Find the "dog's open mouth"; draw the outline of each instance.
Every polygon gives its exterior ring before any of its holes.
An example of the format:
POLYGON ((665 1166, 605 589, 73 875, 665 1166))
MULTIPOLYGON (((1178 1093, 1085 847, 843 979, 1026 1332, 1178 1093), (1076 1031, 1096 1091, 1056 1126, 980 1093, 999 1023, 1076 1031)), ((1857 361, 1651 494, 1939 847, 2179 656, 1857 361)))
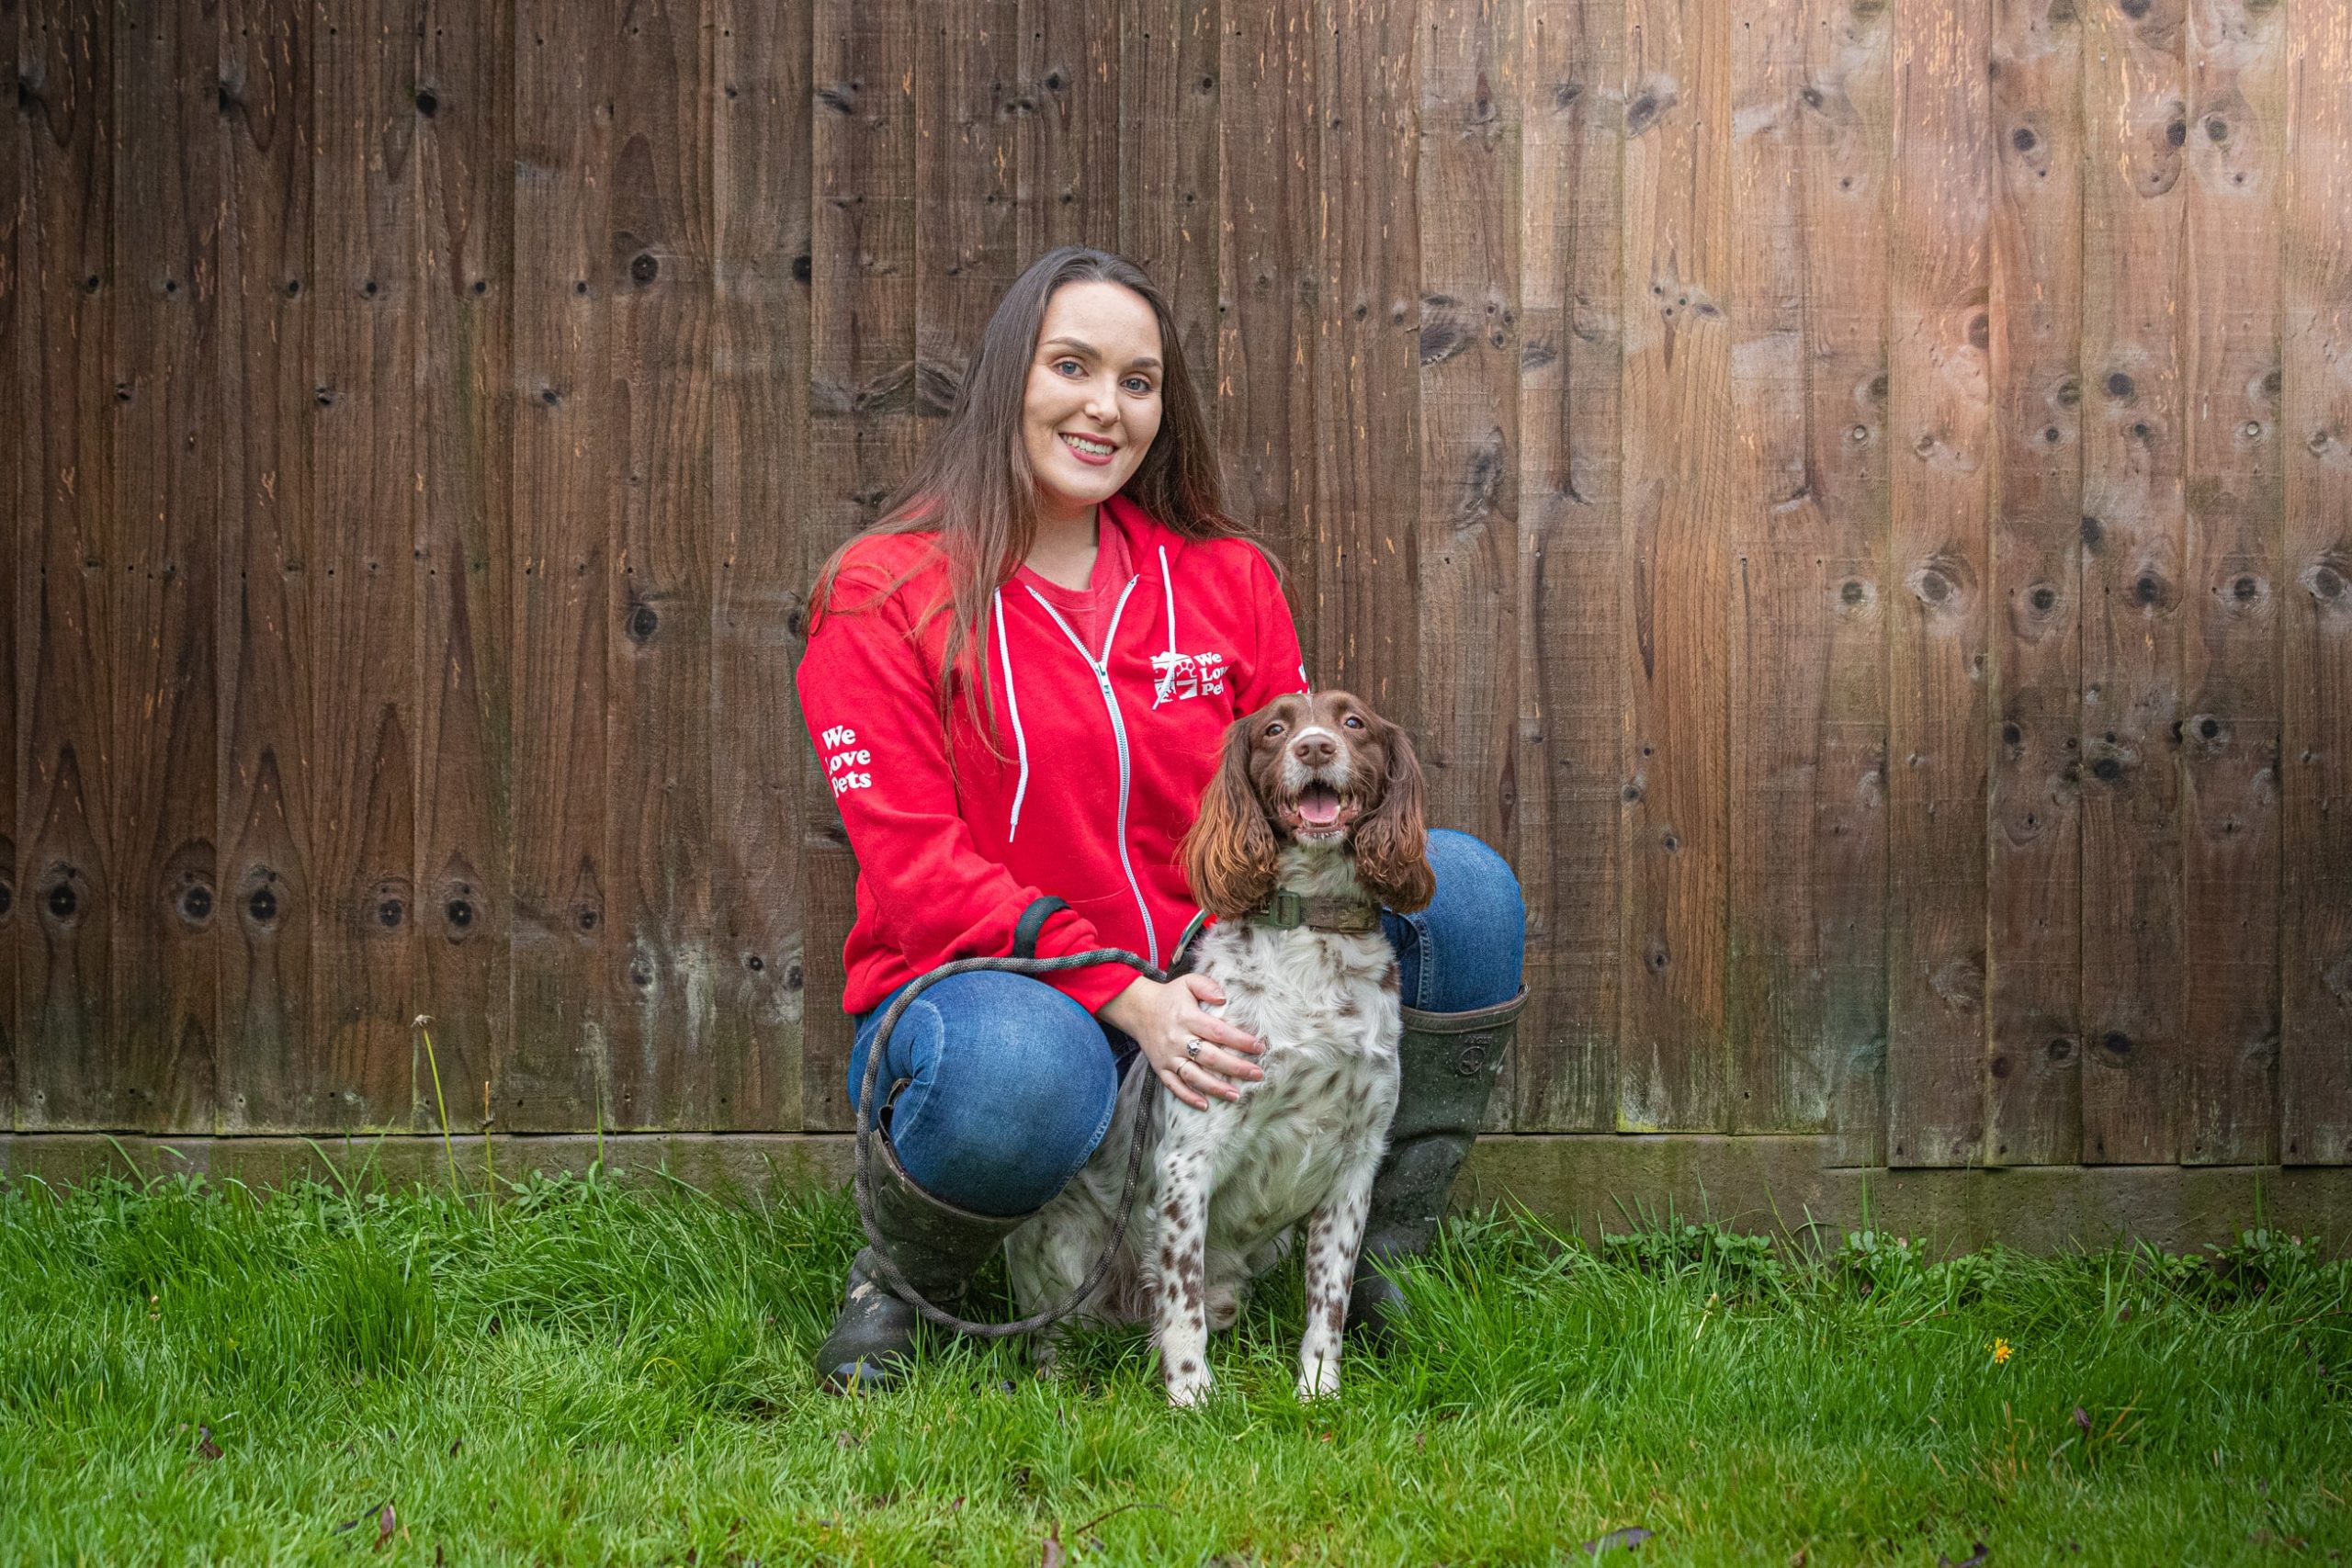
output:
POLYGON ((1335 788, 1316 781, 1304 786, 1294 804, 1283 811, 1284 824, 1295 838, 1315 840, 1344 834, 1359 814, 1361 808, 1345 801, 1335 788))

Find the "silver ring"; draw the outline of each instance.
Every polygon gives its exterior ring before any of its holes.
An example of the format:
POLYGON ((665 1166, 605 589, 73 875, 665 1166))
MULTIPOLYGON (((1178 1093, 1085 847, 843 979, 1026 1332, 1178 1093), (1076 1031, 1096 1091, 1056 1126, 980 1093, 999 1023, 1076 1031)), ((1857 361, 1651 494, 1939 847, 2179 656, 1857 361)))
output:
POLYGON ((1196 1063, 1201 1043, 1197 1036, 1188 1040, 1185 1049, 1185 1054, 1188 1059, 1196 1063))

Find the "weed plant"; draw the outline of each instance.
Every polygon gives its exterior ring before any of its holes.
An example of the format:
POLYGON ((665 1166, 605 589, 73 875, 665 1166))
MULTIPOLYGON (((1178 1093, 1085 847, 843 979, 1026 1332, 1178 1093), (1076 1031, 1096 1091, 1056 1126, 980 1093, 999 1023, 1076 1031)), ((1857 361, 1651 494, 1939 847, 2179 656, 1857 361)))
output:
POLYGON ((0 1563, 1518 1563, 1609 1559, 1777 1564, 2340 1562, 2352 1540, 2352 1266, 2260 1226, 2198 1257, 2123 1248, 2044 1259, 1997 1250, 1941 1257, 1923 1240, 1868 1229, 1807 1245, 1668 1215, 1581 1247, 1524 1218, 1458 1222, 1404 1281, 1413 1313, 1389 1356, 1351 1355, 1339 1400, 1304 1408, 1291 1393, 1301 1303, 1295 1264, 1262 1285, 1239 1327, 1212 1348, 1219 1392, 1204 1411, 1169 1413, 1140 1332, 1080 1337, 1057 1382, 1036 1380, 1014 1346, 944 1345, 901 1393, 846 1402, 818 1393, 809 1367, 854 1244, 855 1218, 839 1194, 758 1203, 595 1173, 508 1185, 492 1224, 479 1195, 102 1180, 68 1190, 19 1182, 0 1200, 0 1563))

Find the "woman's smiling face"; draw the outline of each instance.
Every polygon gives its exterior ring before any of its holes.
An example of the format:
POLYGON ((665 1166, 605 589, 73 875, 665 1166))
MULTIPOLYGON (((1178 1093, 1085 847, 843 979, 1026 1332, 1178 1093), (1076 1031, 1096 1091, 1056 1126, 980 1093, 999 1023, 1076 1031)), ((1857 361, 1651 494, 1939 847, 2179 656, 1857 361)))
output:
POLYGON ((1047 301, 1025 386, 1023 443, 1037 485, 1041 521, 1071 521, 1117 492, 1135 472, 1158 433, 1161 417, 1162 342, 1154 310, 1141 296, 1116 283, 1088 281, 1063 285, 1047 301))

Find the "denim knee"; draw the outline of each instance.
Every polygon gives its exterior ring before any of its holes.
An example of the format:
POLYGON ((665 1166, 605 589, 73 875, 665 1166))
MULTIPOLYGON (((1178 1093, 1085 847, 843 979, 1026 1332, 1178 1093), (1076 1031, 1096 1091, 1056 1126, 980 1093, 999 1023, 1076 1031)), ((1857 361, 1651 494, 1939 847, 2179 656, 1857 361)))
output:
MULTIPOLYGON (((927 988, 907 1010, 893 1033, 878 1092, 903 1078, 907 1086, 890 1105, 889 1134, 904 1168, 919 1185, 946 1201, 988 1214, 1024 1214, 1046 1202, 1081 1168, 1107 1129, 1119 1086, 1112 1049, 1102 1026, 1069 997, 1027 976, 983 971, 956 976, 927 988)), ((862 1022, 852 1065, 852 1093, 862 1081, 865 1052, 887 1004, 862 1022)))
POLYGON ((1408 917, 1385 912, 1383 924, 1400 958, 1405 1003, 1437 1013, 1468 1011, 1510 1000, 1521 988, 1524 959, 1525 908, 1516 875, 1501 855, 1473 836, 1449 829, 1430 830, 1429 852, 1436 889, 1429 907, 1408 917))

